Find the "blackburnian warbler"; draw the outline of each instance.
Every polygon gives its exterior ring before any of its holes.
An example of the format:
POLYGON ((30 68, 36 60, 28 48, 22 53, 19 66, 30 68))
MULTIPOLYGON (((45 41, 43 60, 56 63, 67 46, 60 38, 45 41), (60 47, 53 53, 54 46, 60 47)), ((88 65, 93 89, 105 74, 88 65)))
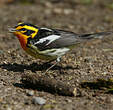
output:
POLYGON ((62 30, 54 29, 39 27, 36 26, 28 23, 19 23, 18 25, 13 28, 11 28, 8 30, 16 35, 19 40, 22 47, 27 53, 36 58, 40 58, 39 59, 51 61, 56 60, 56 63, 50 67, 48 70, 54 66, 57 62, 59 62, 61 57, 67 53, 67 52, 71 50, 78 44, 85 41, 89 41, 90 39, 97 38, 102 38, 102 37, 113 33, 113 32, 109 31, 110 32, 101 32, 90 34, 78 34, 71 32, 62 30))

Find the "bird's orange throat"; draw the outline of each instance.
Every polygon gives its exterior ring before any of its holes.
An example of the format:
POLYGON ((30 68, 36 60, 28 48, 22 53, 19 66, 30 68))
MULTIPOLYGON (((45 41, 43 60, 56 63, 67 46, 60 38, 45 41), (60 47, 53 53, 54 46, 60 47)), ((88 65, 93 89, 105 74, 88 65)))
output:
POLYGON ((26 50, 27 38, 28 37, 24 35, 16 32, 16 33, 13 34, 16 35, 20 42, 21 46, 24 50, 26 50))

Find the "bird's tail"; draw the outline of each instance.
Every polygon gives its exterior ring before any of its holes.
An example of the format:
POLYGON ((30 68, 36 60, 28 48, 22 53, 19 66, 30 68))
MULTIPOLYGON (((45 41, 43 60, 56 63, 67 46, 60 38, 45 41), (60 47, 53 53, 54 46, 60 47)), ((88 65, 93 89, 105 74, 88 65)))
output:
POLYGON ((108 31, 106 32, 101 32, 89 34, 83 34, 79 36, 80 38, 81 39, 85 39, 83 40, 87 39, 91 39, 98 38, 100 39, 104 37, 105 36, 107 36, 113 34, 113 32, 112 31, 108 31))

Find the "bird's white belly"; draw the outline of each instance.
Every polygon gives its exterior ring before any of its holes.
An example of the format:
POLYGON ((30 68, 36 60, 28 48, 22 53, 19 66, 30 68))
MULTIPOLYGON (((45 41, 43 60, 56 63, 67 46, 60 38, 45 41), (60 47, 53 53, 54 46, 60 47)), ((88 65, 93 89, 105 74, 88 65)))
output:
POLYGON ((57 56, 58 57, 62 56, 67 53, 70 49, 68 48, 61 48, 59 49, 52 49, 44 51, 45 54, 51 56, 57 56))
POLYGON ((58 48, 50 49, 42 51, 38 50, 36 47, 31 45, 32 46, 29 46, 33 48, 28 48, 26 52, 30 54, 30 55, 36 57, 34 58, 44 59, 42 60, 47 60, 58 59, 56 58, 61 57, 67 53, 70 49, 68 48, 58 48))

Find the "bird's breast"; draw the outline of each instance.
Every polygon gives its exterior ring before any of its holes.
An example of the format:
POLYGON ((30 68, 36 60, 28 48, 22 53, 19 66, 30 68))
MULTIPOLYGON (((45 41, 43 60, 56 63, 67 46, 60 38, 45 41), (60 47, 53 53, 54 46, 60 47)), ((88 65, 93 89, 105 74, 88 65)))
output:
POLYGON ((16 33, 15 34, 19 40, 22 48, 25 50, 26 50, 27 41, 27 37, 23 35, 16 33))

